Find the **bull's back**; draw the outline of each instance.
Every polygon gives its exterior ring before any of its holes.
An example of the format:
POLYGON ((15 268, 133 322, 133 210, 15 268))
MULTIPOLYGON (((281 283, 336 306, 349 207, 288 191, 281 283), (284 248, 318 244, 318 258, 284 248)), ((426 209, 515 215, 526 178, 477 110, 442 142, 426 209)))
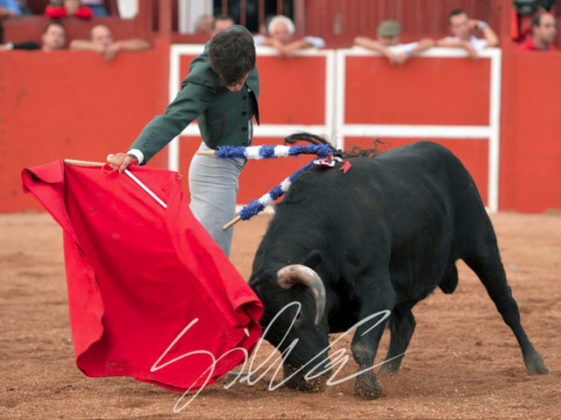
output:
POLYGON ((423 141, 392 149, 373 158, 350 158, 352 168, 345 174, 335 169, 313 168, 297 178, 285 201, 321 201, 322 206, 329 204, 336 207, 348 200, 359 201, 360 207, 371 207, 387 216, 398 213, 400 217, 413 217, 420 212, 452 212, 458 215, 467 205, 470 211, 482 210, 483 206, 473 179, 458 158, 443 146, 427 141, 423 141))
POLYGON ((474 180, 462 163, 451 151, 437 143, 422 141, 393 149, 374 158, 368 163, 377 167, 375 173, 387 183, 387 190, 395 192, 388 197, 387 204, 389 208, 408 206, 407 215, 415 220, 423 214, 433 218, 440 217, 448 226, 441 226, 453 230, 458 241, 463 237, 489 228, 490 223, 481 198, 474 180), (395 191, 399 191, 400 196, 396 198, 395 191))
MULTIPOLYGON (((336 169, 312 168, 297 178, 279 207, 277 215, 282 221, 305 219, 307 224, 313 224, 311 231, 326 230, 336 226, 341 233, 340 239, 333 233, 334 242, 341 240, 350 246, 363 250, 376 247, 376 253, 385 252, 380 247, 389 244, 392 258, 415 262, 435 255, 451 259, 460 258, 475 232, 488 231, 490 224, 473 179, 458 158, 444 147, 432 142, 418 142, 387 151, 373 158, 350 158, 351 168, 346 174, 336 169)), ((446 270, 438 265, 437 270, 446 270)))

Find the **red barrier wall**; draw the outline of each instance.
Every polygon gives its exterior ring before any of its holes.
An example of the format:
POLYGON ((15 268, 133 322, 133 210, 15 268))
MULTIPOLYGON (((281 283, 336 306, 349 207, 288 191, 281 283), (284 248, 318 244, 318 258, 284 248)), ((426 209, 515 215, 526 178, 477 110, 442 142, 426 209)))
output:
MULTIPOLYGON (((162 41, 152 51, 120 54, 115 61, 107 63, 96 53, 63 51, 52 53, 13 51, 0 54, 0 173, 2 189, 0 193, 0 212, 7 212, 40 208, 34 200, 22 194, 19 174, 23 167, 38 165, 63 157, 103 161, 108 152, 125 150, 143 127, 154 115, 162 112, 168 101, 169 46, 162 41)), ((561 82, 558 71, 561 66, 561 53, 522 53, 506 46, 503 50, 499 209, 535 212, 561 208, 561 123, 558 117, 558 99, 561 93, 561 82)), ((321 91, 323 71, 310 61, 300 75, 294 62, 288 61, 284 67, 260 59, 262 78, 262 116, 265 124, 293 123, 323 124, 321 91)), ((240 204, 256 198, 310 159, 304 158, 273 163, 251 162, 241 178, 240 204)), ((460 156, 475 178, 481 193, 485 198, 488 181, 487 167, 488 145, 486 141, 450 140, 436 140, 447 145, 460 156)), ((354 86, 361 100, 352 104, 354 115, 369 109, 368 115, 377 115, 372 122, 390 123, 392 117, 380 119, 387 110, 383 106, 396 95, 397 87, 390 89, 376 73, 378 87, 372 91, 363 86, 354 86)), ((449 59, 454 76, 488 70, 484 61, 449 59)), ((181 141, 180 171, 187 176, 188 160, 199 143, 199 139, 185 138, 181 141)), ((453 96, 486 99, 488 86, 460 86, 453 96)), ((409 107, 421 113, 443 107, 428 91, 421 95, 423 107, 416 102, 409 107)), ((401 72, 431 65, 420 58, 395 71, 401 72)), ((159 153, 150 165, 167 167, 166 153, 159 153)), ((485 123, 486 117, 473 107, 473 124, 485 123)), ((255 139, 255 144, 276 143, 281 139, 261 136, 255 139)), ((347 149, 355 142, 370 142, 368 138, 359 139, 348 136, 347 149)), ((380 72, 359 64, 353 71, 380 72)), ((460 123, 452 119, 455 111, 439 123, 460 123)), ((393 146, 413 139, 388 139, 393 146)), ((416 84, 421 94, 425 88, 420 78, 416 84)), ((398 123, 409 122, 411 115, 398 123)))
MULTIPOLYGON (((21 51, 4 52, 0 54, 0 161, 1 175, 0 211, 7 212, 40 208, 37 202, 21 192, 20 172, 22 168, 43 164, 59 158, 70 158, 104 161, 108 152, 124 151, 146 123, 167 104, 167 75, 168 49, 165 45, 152 51, 129 53, 121 53, 113 62, 105 62, 99 54, 90 52, 60 51, 49 53, 21 51)), ((165 165, 163 154, 155 159, 154 165, 165 165)))
MULTIPOLYGON (((263 94, 259 97, 259 106, 262 124, 294 124, 317 125, 325 124, 325 98, 326 58, 322 56, 301 56, 285 59, 274 56, 257 56, 257 62, 260 78, 260 89, 263 94)), ((196 55, 186 54, 181 56, 179 61, 181 80, 188 72, 189 64, 196 55)))
MULTIPOLYGON (((485 205, 487 205, 488 187, 488 142, 483 140, 475 141, 472 139, 459 139, 431 139, 431 141, 438 143, 446 147, 454 153, 462 162, 473 178, 485 205)), ((385 138, 381 137, 380 140, 386 143, 386 145, 381 145, 381 150, 385 150, 397 147, 414 142, 417 139, 385 138)), ((347 150, 356 145, 363 148, 373 147, 373 143, 372 139, 347 137, 345 145, 347 150)))
POLYGON ((427 124, 450 125, 489 125, 489 81, 490 64, 488 58, 476 61, 460 58, 419 58, 411 61, 405 66, 391 66, 385 58, 367 56, 359 56, 346 58, 346 79, 345 122, 349 124, 427 124))
POLYGON ((513 48, 504 52, 503 73, 503 89, 501 133, 500 209, 525 212, 540 212, 552 209, 561 209, 561 124, 559 100, 561 96, 561 52, 539 53, 517 51, 513 48))

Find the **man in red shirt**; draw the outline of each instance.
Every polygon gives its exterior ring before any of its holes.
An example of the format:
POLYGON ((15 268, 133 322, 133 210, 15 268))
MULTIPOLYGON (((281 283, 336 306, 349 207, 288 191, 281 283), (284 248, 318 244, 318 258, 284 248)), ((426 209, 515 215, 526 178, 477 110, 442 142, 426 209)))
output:
POLYGON ((523 51, 551 51, 556 50, 555 46, 552 43, 556 35, 555 17, 549 13, 537 13, 532 20, 532 34, 527 36, 525 40, 518 46, 518 50, 523 51))

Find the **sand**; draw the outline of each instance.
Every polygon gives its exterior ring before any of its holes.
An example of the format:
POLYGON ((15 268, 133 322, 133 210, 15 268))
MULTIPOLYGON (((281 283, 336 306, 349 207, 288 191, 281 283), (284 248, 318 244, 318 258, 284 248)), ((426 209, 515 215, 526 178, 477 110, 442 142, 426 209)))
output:
MULTIPOLYGON (((561 213, 530 215, 499 213, 492 216, 509 282, 519 305, 525 330, 551 371, 549 375, 527 376, 516 340, 502 320, 478 279, 462 262, 458 264, 460 276, 459 286, 453 295, 444 295, 439 289, 413 309, 417 327, 399 374, 379 378, 384 387, 384 396, 374 401, 357 400, 353 395, 353 381, 348 381, 316 394, 300 393, 283 387, 270 391, 271 373, 251 387, 242 383, 225 390, 228 381, 222 380, 201 392, 192 402, 177 413, 173 411, 181 395, 131 378, 87 378, 76 368, 70 332, 61 230, 48 214, 42 213, 0 214, 1 239, 0 246, 0 419, 165 419, 252 419, 263 418, 286 419, 360 419, 364 418, 393 419, 548 419, 561 417, 561 221, 561 213)), ((249 277, 254 253, 271 216, 258 216, 251 221, 239 223, 235 231, 232 260, 245 279, 249 277)), ((263 358, 274 350, 267 343, 255 358, 263 358)), ((385 333, 378 357, 385 355, 388 340, 385 333)), ((343 372, 353 374, 355 367, 351 362, 343 372)), ((349 339, 343 339, 342 347, 348 349, 349 339)))

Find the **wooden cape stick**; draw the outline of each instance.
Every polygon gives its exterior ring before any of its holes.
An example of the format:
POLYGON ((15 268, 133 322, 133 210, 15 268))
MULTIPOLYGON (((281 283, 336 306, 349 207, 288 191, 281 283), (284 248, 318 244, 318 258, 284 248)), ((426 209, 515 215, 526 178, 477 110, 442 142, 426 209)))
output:
POLYGON ((199 150, 194 154, 201 155, 213 156, 217 154, 217 151, 213 150, 199 150))
POLYGON ((69 159, 64 159, 64 163, 67 164, 77 166, 103 166, 107 163, 101 162, 85 161, 81 160, 69 159))
MULTIPOLYGON (((150 189, 128 170, 125 170, 125 173, 136 183, 144 190, 161 205, 165 208, 167 207, 166 203, 161 200, 158 196, 153 193, 150 189)), ((103 166, 107 163, 99 162, 85 161, 81 160, 69 159, 64 159, 65 164, 80 166, 92 166, 94 167, 103 166)), ((232 226, 242 220, 240 216, 236 216, 236 217, 227 223, 222 227, 223 230, 227 230, 232 226)), ((198 154, 215 154, 215 151, 199 151, 198 154)))

